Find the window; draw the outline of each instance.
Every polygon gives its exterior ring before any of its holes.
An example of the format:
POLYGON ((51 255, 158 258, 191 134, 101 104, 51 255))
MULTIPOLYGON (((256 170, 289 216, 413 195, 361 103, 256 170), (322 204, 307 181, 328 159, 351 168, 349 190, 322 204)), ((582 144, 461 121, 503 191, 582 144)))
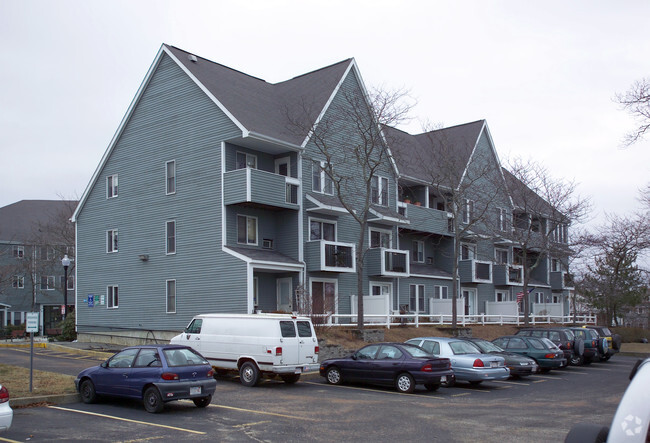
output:
POLYGON ((556 304, 560 303, 560 296, 558 295, 552 295, 552 303, 556 304))
POLYGON ((166 162, 166 193, 167 195, 176 193, 176 173, 175 160, 166 162))
POLYGON ((545 297, 543 292, 536 292, 535 295, 535 303, 537 304, 541 304, 546 303, 545 297))
POLYGON ((175 221, 166 221, 166 254, 176 254, 176 236, 175 221))
POLYGON ((118 286, 114 285, 111 285, 107 287, 107 308, 109 309, 118 308, 118 286))
POLYGON ((409 298, 410 306, 410 311, 415 312, 426 312, 425 299, 425 289, 424 285, 416 285, 412 284, 410 287, 410 300, 409 298))
POLYGON ((108 361, 108 368, 129 368, 133 366, 133 362, 136 355, 139 351, 136 347, 135 349, 131 348, 132 349, 126 349, 115 355, 108 361))
POLYGON ((185 333, 190 334, 200 334, 202 326, 202 319, 193 319, 189 326, 185 329, 185 333))
POLYGON ((259 279, 258 277, 254 277, 253 284, 253 303, 256 309, 259 305, 259 288, 259 279))
POLYGON ((497 264, 508 264, 509 262, 509 254, 507 249, 495 249, 495 260, 497 264))
MULTIPOLYGON (((67 289, 69 290, 73 290, 74 288, 74 277, 69 275, 68 278, 67 285, 67 289)), ((60 279, 60 286, 63 290, 64 286, 65 282, 64 283, 65 277, 66 276, 61 276, 60 279)))
POLYGON ((41 246, 36 248, 37 254, 37 258, 38 258, 44 261, 51 260, 54 255, 54 249, 50 247, 46 246, 41 246))
POLYGON ((384 206, 388 206, 388 179, 384 177, 374 176, 371 179, 371 199, 372 203, 377 204, 384 206))
POLYGON ((326 163, 322 162, 314 161, 312 165, 312 191, 332 195, 333 195, 333 182, 331 178, 325 171, 326 167, 326 163))
POLYGON ((296 323, 299 337, 312 337, 312 331, 310 322, 306 321, 297 321, 296 323))
POLYGON ((374 229, 370 229, 370 248, 377 248, 381 247, 386 248, 390 248, 391 244, 391 232, 387 231, 374 229))
POLYGON ((464 199, 462 218, 463 219, 463 223, 467 224, 473 221, 474 221, 474 200, 464 199))
POLYGON ((176 313, 176 280, 166 280, 166 313, 176 313))
POLYGON ((118 233, 117 229, 113 229, 115 230, 108 230, 107 233, 107 253, 118 252, 118 233))
POLYGON ((412 261, 420 263, 424 263, 424 243, 423 241, 415 240, 413 242, 412 257, 412 261))
POLYGON ((237 218, 237 236, 237 242, 243 244, 257 245, 257 218, 254 217, 238 215, 237 218))
POLYGON ((236 152, 236 169, 241 169, 248 168, 257 169, 257 158, 255 155, 242 152, 236 152))
POLYGON ((561 262, 557 259, 552 259, 551 262, 551 268, 552 272, 557 272, 561 270, 560 263, 561 262))
POLYGON ((328 222, 310 219, 310 240, 319 240, 336 241, 336 224, 332 222, 328 222))
POLYGON ((461 243, 461 260, 470 260, 475 259, 476 255, 476 245, 472 244, 463 243, 462 245, 461 243))
POLYGON ((514 299, 513 294, 507 291, 496 291, 495 298, 496 302, 501 302, 514 301, 514 299))
POLYGON ((41 276, 41 290, 54 290, 55 288, 55 276, 41 276))
POLYGON ((24 276, 13 276, 12 285, 13 288, 18 289, 24 289, 24 276))
POLYGON ((281 333, 282 337, 286 338, 295 337, 297 336, 295 327, 293 321, 279 321, 280 325, 281 333))
POLYGON ((118 196, 118 176, 116 173, 115 175, 111 175, 107 177, 107 198, 113 198, 118 196))
POLYGON ((141 349, 134 363, 134 367, 158 367, 162 366, 158 353, 156 349, 141 349))
POLYGON ((506 209, 502 208, 496 208, 496 212, 497 212, 496 216, 497 228, 500 231, 505 232, 507 231, 508 223, 508 212, 506 209))
POLYGON ((290 183, 286 183, 285 188, 285 201, 288 203, 297 204, 298 202, 298 185, 290 183))
POLYGON ((434 286, 434 298, 439 299, 449 299, 448 289, 450 289, 446 286, 434 286))
POLYGON ((372 283, 370 284, 371 288, 371 296, 389 296, 391 292, 391 284, 381 283, 372 283))
POLYGON ((13 246, 13 257, 16 258, 23 258, 24 256, 24 246, 13 246))

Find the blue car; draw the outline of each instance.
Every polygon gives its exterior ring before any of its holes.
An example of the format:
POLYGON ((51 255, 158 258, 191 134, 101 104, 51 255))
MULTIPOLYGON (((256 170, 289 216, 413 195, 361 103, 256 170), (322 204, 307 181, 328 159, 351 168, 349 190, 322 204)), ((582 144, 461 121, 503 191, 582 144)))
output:
POLYGON ((76 388, 85 403, 93 403, 101 396, 124 397, 142 400, 147 411, 153 413, 161 412, 166 402, 182 399, 191 399, 197 407, 203 408, 210 404, 216 385, 213 369, 206 359, 190 347, 175 345, 145 345, 126 348, 111 357, 100 365, 86 369, 79 373, 75 382, 76 388))

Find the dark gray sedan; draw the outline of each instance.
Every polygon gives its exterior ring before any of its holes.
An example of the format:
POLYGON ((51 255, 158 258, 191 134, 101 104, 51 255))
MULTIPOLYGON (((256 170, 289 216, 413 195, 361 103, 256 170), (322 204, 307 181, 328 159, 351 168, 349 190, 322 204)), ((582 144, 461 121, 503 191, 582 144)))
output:
POLYGON ((469 341, 479 349, 481 353, 498 355, 504 358, 506 367, 510 370, 510 375, 514 377, 524 376, 534 374, 540 370, 535 360, 518 354, 505 351, 493 343, 487 340, 479 338, 467 337, 465 340, 469 341))

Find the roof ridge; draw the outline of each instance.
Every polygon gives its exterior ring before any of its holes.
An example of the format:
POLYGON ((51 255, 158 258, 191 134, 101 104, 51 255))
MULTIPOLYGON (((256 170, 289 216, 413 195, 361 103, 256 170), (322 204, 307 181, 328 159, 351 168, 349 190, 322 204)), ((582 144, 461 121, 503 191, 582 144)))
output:
POLYGON ((275 85, 279 85, 279 84, 288 82, 296 79, 322 71, 347 62, 349 62, 354 59, 352 58, 348 58, 341 61, 337 62, 331 64, 311 71, 295 76, 290 79, 279 82, 274 84, 275 85))

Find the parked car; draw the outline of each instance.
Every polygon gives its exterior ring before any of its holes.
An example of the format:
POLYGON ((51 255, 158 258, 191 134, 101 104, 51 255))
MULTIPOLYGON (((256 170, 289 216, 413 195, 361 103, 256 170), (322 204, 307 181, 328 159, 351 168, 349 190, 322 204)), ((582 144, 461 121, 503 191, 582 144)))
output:
POLYGON ((279 376, 285 383, 296 383, 304 372, 315 371, 318 367, 319 344, 310 317, 300 317, 289 314, 202 314, 194 317, 183 333, 172 338, 170 343, 190 346, 206 357, 217 373, 235 371, 239 373, 241 383, 245 386, 256 386, 263 376, 279 376))
POLYGON ((648 399, 648 386, 650 386, 650 357, 637 362, 630 374, 630 382, 618 406, 610 427, 593 424, 578 424, 573 426, 565 439, 565 443, 582 443, 617 442, 642 443, 650 441, 650 403, 648 399))
POLYGON ((504 358, 506 367, 510 370, 510 375, 514 377, 526 376, 537 373, 539 371, 539 367, 534 359, 515 353, 506 351, 493 343, 487 340, 479 338, 472 338, 468 337, 464 339, 469 341, 478 348, 481 353, 498 355, 504 358))
POLYGON ((331 384, 340 384, 344 382, 360 382, 372 384, 394 386, 399 392, 412 393, 417 385, 423 385, 428 391, 436 391, 442 383, 453 382, 454 376, 449 359, 435 357, 417 346, 401 343, 376 343, 365 346, 347 358, 330 359, 323 361, 320 365, 320 375, 326 378, 327 382, 331 384))
POLYGON ((544 337, 531 337, 518 335, 500 337, 492 341, 496 345, 505 350, 532 358, 536 361, 540 368, 540 372, 547 372, 551 370, 566 366, 566 359, 563 352, 551 341, 544 337))
POLYGON ((472 344, 465 340, 459 338, 437 337, 420 337, 408 340, 407 343, 422 347, 425 351, 429 352, 437 356, 449 358, 457 381, 468 381, 470 384, 477 385, 484 381, 497 380, 504 380, 510 377, 509 369, 505 365, 505 360, 503 357, 489 354, 483 354, 472 344))
POLYGON ((0 431, 4 431, 8 430, 11 426, 13 417, 13 411, 9 404, 9 393, 6 387, 0 384, 0 431))
POLYGON ((563 351, 567 362, 565 366, 569 364, 576 365, 582 364, 584 351, 584 342, 580 339, 576 340, 572 331, 568 328, 561 328, 527 328, 519 330, 515 335, 520 335, 530 337, 544 337, 550 340, 563 351))
POLYGON ((605 338, 601 338, 595 330, 586 328, 576 327, 570 327, 576 338, 583 340, 584 344, 583 364, 587 365, 599 359, 600 353, 599 349, 606 349, 607 345, 607 341, 605 338))
POLYGON ((125 348, 98 366, 86 369, 79 373, 75 381, 76 387, 84 403, 93 403, 101 396, 127 397, 142 400, 147 411, 153 413, 161 412, 166 402, 182 399, 191 399, 198 408, 206 407, 211 401, 216 385, 213 369, 205 358, 188 346, 168 345, 145 345, 125 348))
POLYGON ((622 344, 622 337, 618 334, 613 334, 608 327, 604 326, 600 326, 586 325, 584 328, 595 330, 599 335, 607 340, 607 346, 602 345, 599 347, 600 357, 601 361, 609 360, 613 355, 619 352, 622 344))

